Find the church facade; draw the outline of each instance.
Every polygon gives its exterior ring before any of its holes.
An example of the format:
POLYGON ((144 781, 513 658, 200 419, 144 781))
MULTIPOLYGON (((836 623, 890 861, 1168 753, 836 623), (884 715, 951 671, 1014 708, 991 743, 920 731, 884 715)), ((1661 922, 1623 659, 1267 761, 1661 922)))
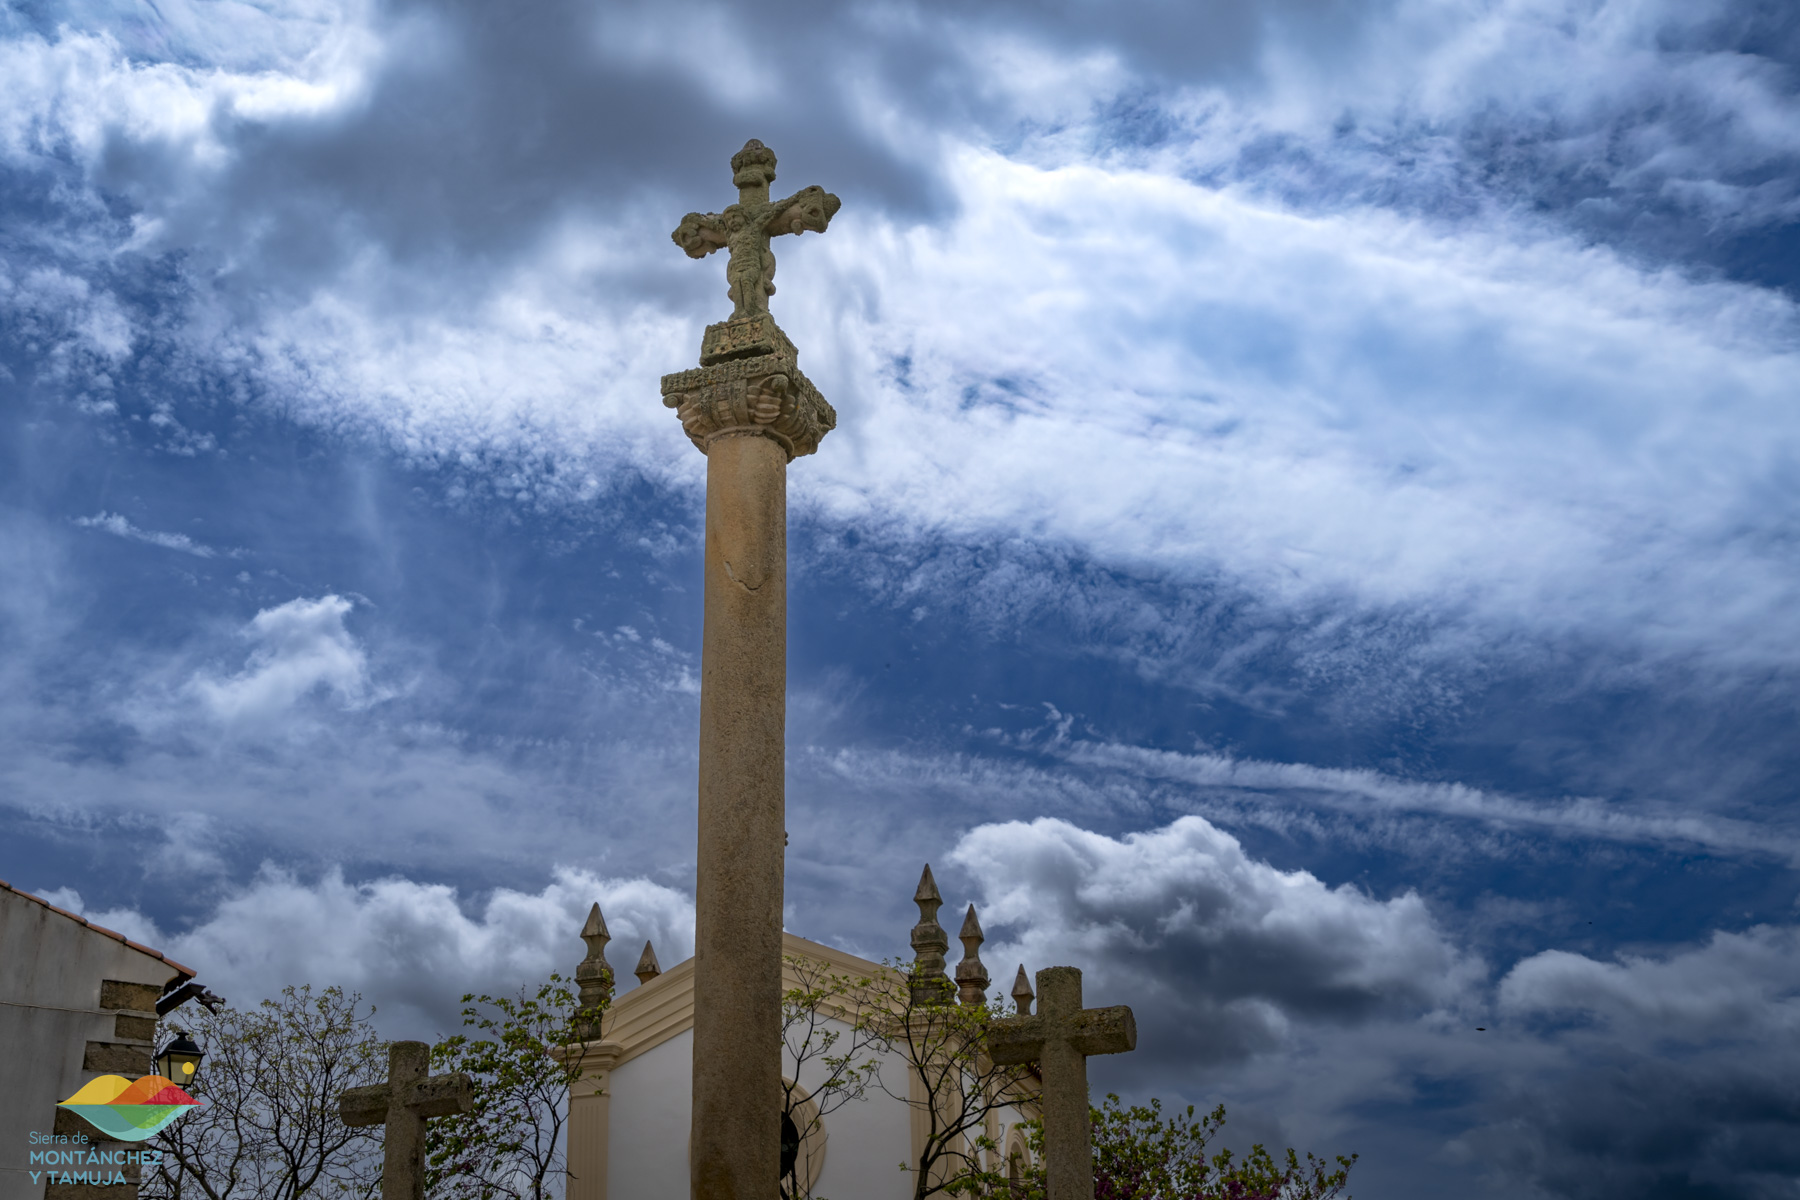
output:
MULTIPOLYGON (((640 986, 615 1000, 603 1019, 600 1039, 579 1046, 583 1069, 571 1099, 567 1148, 567 1200, 615 1200, 688 1194, 693 1056, 694 960, 690 958, 665 972, 646 974, 640 986)), ((794 1086, 796 1132, 805 1129, 792 1156, 794 1176, 783 1182, 798 1195, 863 1200, 905 1200, 914 1194, 914 1176, 901 1166, 916 1164, 927 1137, 926 1092, 902 1055, 875 1053, 882 1086, 869 1086, 863 1098, 842 1103, 821 1117, 813 1096, 827 1070, 816 1060, 796 1065, 792 1053, 784 1054, 784 1082, 794 1086)), ((784 989, 808 986, 821 972, 861 979, 875 977, 889 968, 822 944, 783 933, 784 989)), ((988 1166, 1013 1159, 1030 1162, 1021 1122, 1038 1114, 1031 1101, 1003 1104, 988 1114, 986 1133, 995 1145, 988 1166)), ((823 1014, 820 1028, 841 1034, 840 1049, 851 1044, 853 1014, 823 1014)))

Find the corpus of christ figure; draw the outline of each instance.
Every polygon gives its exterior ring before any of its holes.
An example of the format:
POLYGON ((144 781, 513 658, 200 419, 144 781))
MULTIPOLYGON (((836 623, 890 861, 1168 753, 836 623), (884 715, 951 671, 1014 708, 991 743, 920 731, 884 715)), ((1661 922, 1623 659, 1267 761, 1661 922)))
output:
POLYGON ((728 250, 728 295, 734 305, 732 321, 768 311, 768 297, 773 294, 776 259, 769 246, 772 236, 824 231, 840 206, 839 198, 814 185, 776 202, 769 199, 769 186, 775 179, 776 155, 759 141, 752 138, 731 160, 734 185, 739 188, 739 202, 728 206, 722 214, 691 212, 682 221, 671 237, 691 257, 698 259, 723 247, 728 250))

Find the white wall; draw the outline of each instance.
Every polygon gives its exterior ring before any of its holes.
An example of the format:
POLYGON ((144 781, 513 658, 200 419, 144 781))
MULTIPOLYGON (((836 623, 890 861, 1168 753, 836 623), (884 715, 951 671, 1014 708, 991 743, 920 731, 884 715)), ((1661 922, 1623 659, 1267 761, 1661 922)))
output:
POLYGON ((614 1200, 650 1200, 657 1197, 679 1198, 689 1195, 688 1147, 691 1111, 693 1033, 690 1028, 613 1070, 609 1080, 608 1196, 614 1200))
MULTIPOLYGON (((827 1133, 825 1164, 814 1189, 815 1195, 840 1200, 905 1200, 912 1195, 912 1176, 899 1170, 899 1164, 911 1158, 911 1114, 909 1106, 872 1084, 864 1101, 850 1101, 823 1119, 827 1133)), ((881 1073, 889 1089, 901 1096, 907 1095, 907 1072, 904 1060, 895 1054, 881 1056, 881 1073)), ((803 1072, 797 1082, 811 1091, 826 1072, 822 1066, 803 1072)), ((826 1023, 845 1035, 833 1051, 841 1054, 849 1045, 849 1030, 835 1022, 826 1023)))
MULTIPOLYGON (((614 1200, 686 1197, 689 1187, 687 1154, 691 1116, 692 1033, 689 1029, 613 1070, 609 1082, 608 1196, 614 1200)), ((827 1139, 824 1164, 813 1194, 833 1200, 905 1200, 912 1195, 912 1176, 898 1167, 911 1159, 911 1107, 873 1085, 864 1100, 848 1102, 824 1118, 827 1139)), ((908 1074, 904 1059, 892 1053, 881 1056, 882 1077, 894 1094, 907 1096, 908 1074)), ((827 1072, 815 1061, 802 1070, 797 1081, 809 1092, 814 1092, 827 1072)), ((850 1046, 849 1028, 833 1021, 826 1024, 844 1036, 833 1051, 841 1053, 850 1046)), ((1008 1126, 1020 1115, 1008 1108, 1001 1117, 1008 1126)), ((790 1059, 783 1069, 792 1078, 794 1066, 790 1059)))
POLYGON ((177 974, 171 966, 8 889, 0 889, 0 1200, 36 1200, 45 1192, 42 1180, 33 1184, 28 1173, 31 1131, 50 1135, 58 1104, 96 1074, 81 1070, 87 1041, 116 1042, 114 1015, 97 1012, 102 980, 109 979, 163 986, 177 974))

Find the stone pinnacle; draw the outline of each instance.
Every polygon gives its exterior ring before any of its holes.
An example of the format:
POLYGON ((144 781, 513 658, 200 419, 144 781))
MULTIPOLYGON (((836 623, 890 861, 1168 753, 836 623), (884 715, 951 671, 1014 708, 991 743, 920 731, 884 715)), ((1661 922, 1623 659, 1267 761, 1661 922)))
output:
MULTIPOLYGON (((576 968, 575 977, 579 992, 579 1002, 582 1009, 596 1010, 609 1004, 613 994, 614 980, 612 971, 605 957, 605 945, 611 940, 597 901, 592 907, 580 935, 587 948, 586 955, 576 968)), ((585 1026, 584 1041, 598 1036, 598 1022, 592 1021, 585 1026)))
POLYGON ((660 974, 661 970, 651 942, 647 940, 643 951, 634 972, 641 984, 646 983, 660 974))
POLYGON ((964 1005, 979 1005, 985 1003, 989 975, 979 956, 979 949, 985 938, 978 919, 975 906, 971 903, 958 936, 963 946, 964 954, 956 969, 955 974, 960 1002, 964 1005))
POLYGON ((949 937, 937 920, 937 914, 942 902, 928 863, 923 870, 914 898, 920 912, 920 921, 913 928, 910 941, 915 954, 909 986, 912 1000, 915 1004, 945 1003, 955 989, 945 971, 949 937))
POLYGON ((1019 1016, 1029 1016, 1034 999, 1034 993, 1023 966, 1021 962, 1011 992, 1019 1016))

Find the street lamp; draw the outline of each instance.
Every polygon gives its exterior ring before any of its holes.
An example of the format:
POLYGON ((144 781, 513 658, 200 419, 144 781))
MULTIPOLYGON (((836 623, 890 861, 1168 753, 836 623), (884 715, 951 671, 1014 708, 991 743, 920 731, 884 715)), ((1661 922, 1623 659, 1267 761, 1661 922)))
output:
POLYGON ((195 1081, 199 1064, 204 1055, 200 1047, 191 1040, 186 1031, 176 1029, 174 1037, 155 1058, 157 1073, 170 1080, 185 1091, 190 1091, 195 1081))

